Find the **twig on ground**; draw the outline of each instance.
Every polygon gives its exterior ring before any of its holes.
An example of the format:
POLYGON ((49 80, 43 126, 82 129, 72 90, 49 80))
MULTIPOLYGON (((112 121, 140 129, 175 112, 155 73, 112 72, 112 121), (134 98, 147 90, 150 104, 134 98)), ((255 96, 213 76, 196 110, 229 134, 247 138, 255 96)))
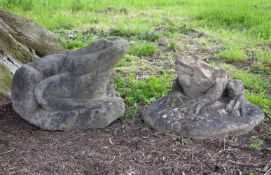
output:
POLYGON ((271 168, 271 159, 268 164, 267 163, 263 169, 264 172, 267 172, 269 168, 270 170, 271 168))
POLYGON ((270 175, 271 173, 271 159, 268 164, 266 164, 262 171, 264 172, 264 175, 270 175))
POLYGON ((21 172, 23 172, 27 170, 28 169, 23 168, 25 169, 21 169, 21 170, 9 173, 9 175, 15 175, 21 172))
POLYGON ((112 138, 109 138, 109 142, 112 146, 113 144, 113 143, 111 139, 112 138))
POLYGON ((267 170, 264 174, 265 175, 271 175, 271 168, 267 170))
POLYGON ((12 149, 5 152, 0 153, 0 155, 6 154, 11 152, 15 150, 15 148, 12 149))
POLYGON ((113 164, 112 163, 116 158, 116 156, 114 156, 112 160, 111 160, 109 164, 113 164))
POLYGON ((255 164, 251 163, 247 164, 237 161, 228 160, 227 162, 228 162, 235 165, 240 166, 247 167, 260 168, 264 166, 265 165, 259 164, 255 164))

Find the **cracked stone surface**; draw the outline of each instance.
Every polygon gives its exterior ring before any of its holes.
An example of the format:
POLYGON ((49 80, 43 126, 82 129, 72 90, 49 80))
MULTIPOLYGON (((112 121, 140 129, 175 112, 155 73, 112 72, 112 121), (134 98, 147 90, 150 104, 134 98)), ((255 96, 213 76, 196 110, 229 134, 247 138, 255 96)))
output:
POLYGON ((263 110, 247 101, 244 97, 244 87, 242 81, 232 79, 223 68, 213 67, 202 61, 197 56, 176 56, 176 68, 177 78, 174 82, 171 92, 166 96, 151 104, 144 114, 144 120, 152 127, 160 131, 178 136, 201 138, 214 137, 221 137, 229 135, 239 135, 247 132, 253 129, 264 117, 263 110))
POLYGON ((125 106, 123 100, 115 95, 112 79, 113 69, 114 66, 124 54, 128 48, 128 42, 122 38, 116 37, 109 37, 103 39, 97 40, 85 47, 77 50, 67 51, 60 54, 49 55, 29 64, 24 65, 15 72, 12 83, 12 92, 11 99, 14 110, 23 118, 33 124, 47 130, 78 130, 104 128, 124 114, 125 106))

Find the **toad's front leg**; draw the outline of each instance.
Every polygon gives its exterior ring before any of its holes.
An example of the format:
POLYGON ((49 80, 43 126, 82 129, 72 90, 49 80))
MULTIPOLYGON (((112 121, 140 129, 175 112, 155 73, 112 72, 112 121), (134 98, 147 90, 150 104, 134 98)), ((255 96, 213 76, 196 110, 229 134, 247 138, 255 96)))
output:
POLYGON ((187 97, 183 95, 182 91, 182 87, 179 85, 178 80, 174 80, 173 83, 172 87, 172 91, 169 94, 165 103, 166 106, 171 107, 176 107, 180 105, 184 105, 184 103, 187 99, 187 97))
POLYGON ((63 73, 52 76, 39 82, 36 87, 34 92, 37 100, 42 107, 48 110, 69 110, 82 107, 83 105, 87 103, 87 99, 74 98, 73 89, 75 89, 74 84, 76 77, 71 76, 69 72, 63 72, 63 73))
POLYGON ((226 110, 231 113, 233 114, 233 111, 235 114, 237 110, 238 111, 239 108, 241 103, 240 102, 241 98, 245 97, 244 96, 244 86, 242 81, 238 80, 229 80, 229 81, 226 88, 227 95, 230 99, 230 101, 226 106, 226 110))
POLYGON ((214 85, 208 89, 206 93, 204 95, 192 100, 191 101, 191 110, 192 108, 197 115, 205 106, 210 105, 214 103, 220 99, 223 94, 225 90, 227 85, 228 79, 222 76, 218 76, 216 80, 214 85))

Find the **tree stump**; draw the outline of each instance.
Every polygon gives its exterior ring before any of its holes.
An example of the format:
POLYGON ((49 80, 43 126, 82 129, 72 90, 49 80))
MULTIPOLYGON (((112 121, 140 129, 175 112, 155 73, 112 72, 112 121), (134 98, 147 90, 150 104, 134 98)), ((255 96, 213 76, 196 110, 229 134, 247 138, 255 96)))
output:
POLYGON ((0 81, 5 81, 5 83, 0 84, 0 93, 6 96, 10 96, 10 88, 2 86, 10 83, 12 76, 7 77, 7 71, 9 71, 9 74, 13 75, 16 69, 20 67, 20 65, 34 61, 42 57, 50 54, 59 53, 65 50, 61 47, 61 43, 59 39, 51 34, 51 33, 42 27, 27 19, 18 16, 5 10, 0 9, 0 70, 1 74, 0 81))

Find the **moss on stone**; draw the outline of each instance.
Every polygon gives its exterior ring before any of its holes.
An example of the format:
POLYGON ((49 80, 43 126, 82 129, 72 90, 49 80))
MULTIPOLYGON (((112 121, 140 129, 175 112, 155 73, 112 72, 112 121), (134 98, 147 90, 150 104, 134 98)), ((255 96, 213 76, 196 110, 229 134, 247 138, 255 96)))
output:
POLYGON ((11 86, 12 76, 8 68, 2 64, 0 64, 0 94, 4 95, 4 96, 8 97, 10 96, 10 92, 11 86))

